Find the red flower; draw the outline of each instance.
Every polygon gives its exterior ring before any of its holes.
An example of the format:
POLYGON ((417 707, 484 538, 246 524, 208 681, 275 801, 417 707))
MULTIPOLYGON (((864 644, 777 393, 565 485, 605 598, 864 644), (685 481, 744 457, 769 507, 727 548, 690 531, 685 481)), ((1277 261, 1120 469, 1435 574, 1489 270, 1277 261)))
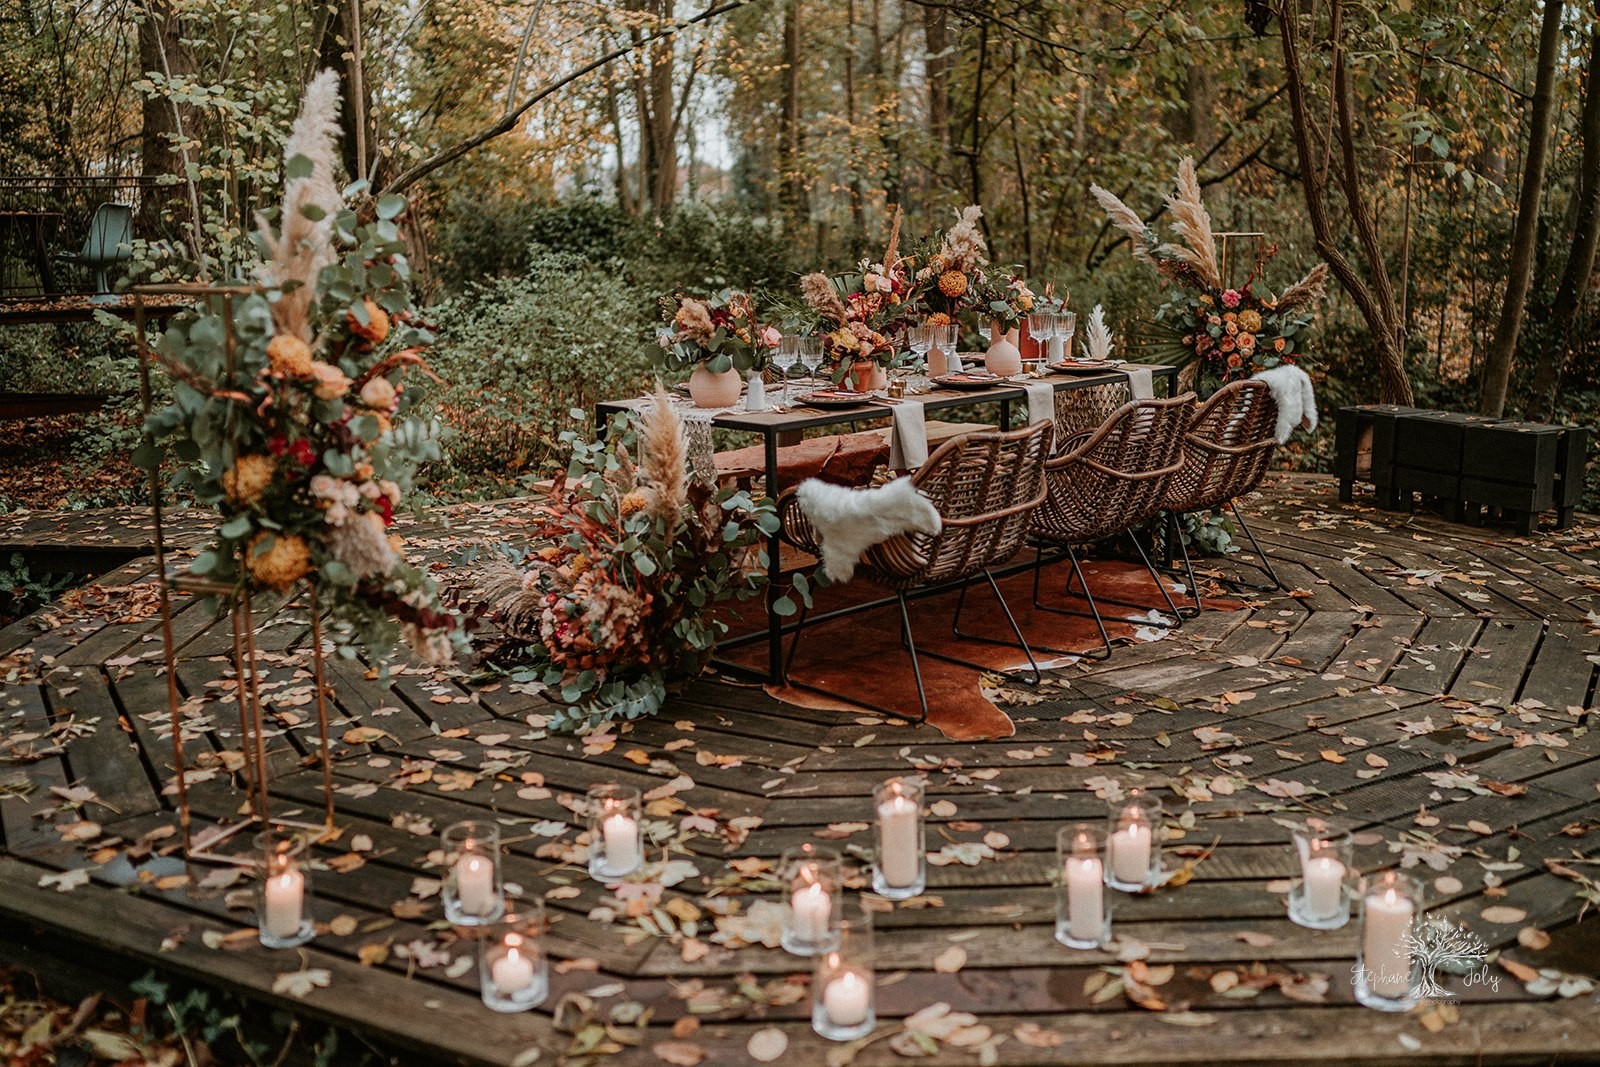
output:
POLYGON ((288 440, 286 435, 282 434, 277 434, 269 438, 268 447, 269 452, 274 456, 281 456, 288 450, 288 440))
POLYGON ((306 439, 297 439, 288 449, 289 456, 294 462, 303 467, 310 467, 315 459, 311 444, 306 439))
POLYGON ((393 509, 393 505, 387 496, 379 495, 374 501, 374 505, 381 516, 384 525, 388 526, 392 525, 394 520, 393 509))

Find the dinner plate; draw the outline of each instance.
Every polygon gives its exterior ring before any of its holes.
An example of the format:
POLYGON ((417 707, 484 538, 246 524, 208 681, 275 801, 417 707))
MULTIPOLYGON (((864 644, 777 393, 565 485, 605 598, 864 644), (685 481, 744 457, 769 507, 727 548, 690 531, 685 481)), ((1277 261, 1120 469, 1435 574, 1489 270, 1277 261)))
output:
POLYGON ((993 388, 1005 384, 1005 379, 995 375, 977 375, 968 373, 941 376, 932 379, 933 384, 943 387, 967 390, 980 390, 993 388))
POLYGON ((1092 375, 1105 373, 1117 369, 1117 365, 1109 362, 1090 362, 1073 361, 1046 365, 1047 369, 1053 373, 1075 375, 1092 375))
POLYGON ((796 399, 803 405, 825 409, 844 408, 861 406, 869 402, 870 398, 867 394, 847 391, 817 391, 803 394, 796 399))

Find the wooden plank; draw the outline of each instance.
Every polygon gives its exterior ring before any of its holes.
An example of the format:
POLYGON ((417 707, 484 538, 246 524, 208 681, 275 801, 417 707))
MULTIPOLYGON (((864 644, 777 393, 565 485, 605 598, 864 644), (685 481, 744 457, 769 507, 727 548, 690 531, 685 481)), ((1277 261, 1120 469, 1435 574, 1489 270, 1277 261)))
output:
POLYGON ((136 733, 124 728, 122 715, 104 678, 98 672, 78 671, 69 679, 72 685, 53 685, 47 688, 47 697, 57 716, 72 715, 83 721, 99 719, 93 732, 69 741, 66 746, 67 764, 74 782, 94 789, 103 805, 125 817, 158 811, 162 806, 157 791, 142 762, 136 733))

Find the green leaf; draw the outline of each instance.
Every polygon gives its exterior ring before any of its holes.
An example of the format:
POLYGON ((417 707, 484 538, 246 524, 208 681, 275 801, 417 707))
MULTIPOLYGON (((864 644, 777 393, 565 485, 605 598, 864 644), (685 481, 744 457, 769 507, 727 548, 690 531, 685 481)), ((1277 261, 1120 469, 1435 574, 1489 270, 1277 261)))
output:
POLYGON ((288 159, 285 165, 285 176, 286 180, 310 178, 314 171, 314 165, 310 158, 302 154, 296 154, 288 159))
POLYGON ((405 211, 407 204, 406 199, 399 194, 389 193, 382 196, 377 200, 376 211, 379 219, 390 220, 397 218, 405 211))
POLYGON ((247 515, 241 514, 235 516, 222 525, 219 531, 221 537, 231 540, 237 540, 248 534, 252 527, 252 519, 247 515))
POLYGON ((790 597, 784 595, 774 600, 772 604, 772 611, 780 617, 790 617, 797 613, 798 607, 790 597))

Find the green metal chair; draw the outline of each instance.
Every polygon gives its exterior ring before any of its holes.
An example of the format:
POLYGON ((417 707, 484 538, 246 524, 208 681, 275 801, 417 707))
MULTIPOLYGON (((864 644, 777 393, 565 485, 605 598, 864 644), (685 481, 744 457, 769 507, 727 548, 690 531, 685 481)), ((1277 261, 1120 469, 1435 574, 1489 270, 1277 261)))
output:
POLYGON ((115 300, 108 279, 108 268, 131 257, 131 249, 133 209, 130 205, 106 202, 99 205, 92 216, 82 249, 77 253, 62 252, 57 254, 58 259, 87 267, 94 272, 96 296, 92 299, 100 302, 115 300))

